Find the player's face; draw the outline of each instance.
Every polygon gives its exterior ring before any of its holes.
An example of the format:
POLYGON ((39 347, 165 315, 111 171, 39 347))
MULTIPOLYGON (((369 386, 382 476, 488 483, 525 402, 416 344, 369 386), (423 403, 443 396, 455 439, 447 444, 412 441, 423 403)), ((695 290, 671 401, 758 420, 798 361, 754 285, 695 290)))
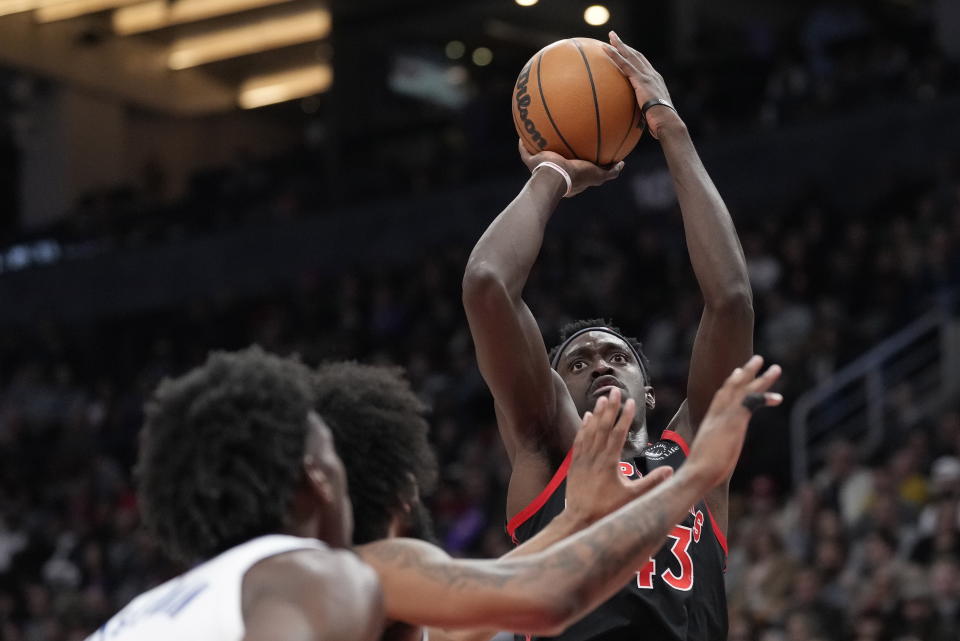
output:
POLYGON ((322 531, 318 536, 334 547, 347 547, 352 540, 353 526, 352 508, 349 497, 345 469, 336 451, 331 431, 321 418, 311 411, 308 415, 309 433, 307 441, 307 454, 329 483, 329 500, 322 500, 320 506, 322 531))
POLYGON ((565 382, 580 415, 593 409, 598 398, 609 393, 615 387, 620 388, 624 400, 634 398, 638 407, 634 425, 641 426, 645 420, 645 400, 647 390, 640 365, 629 346, 621 339, 606 332, 592 331, 584 334, 572 342, 561 356, 558 366, 558 372, 565 382))

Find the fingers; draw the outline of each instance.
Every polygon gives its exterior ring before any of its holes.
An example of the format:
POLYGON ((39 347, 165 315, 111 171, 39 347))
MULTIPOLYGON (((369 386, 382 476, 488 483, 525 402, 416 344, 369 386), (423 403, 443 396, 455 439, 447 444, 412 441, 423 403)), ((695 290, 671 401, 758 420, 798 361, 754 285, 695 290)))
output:
POLYGON ((525 146, 522 139, 518 139, 519 152, 521 159, 525 164, 529 165, 532 156, 525 146))
POLYGON ((598 440, 597 436, 600 430, 599 427, 600 422, 596 407, 594 412, 586 412, 582 420, 581 428, 576 436, 574 446, 574 456, 585 456, 593 453, 596 448, 596 444, 598 440))
POLYGON ((782 370, 779 365, 774 364, 770 367, 760 376, 750 382, 746 387, 747 393, 762 393, 767 391, 780 377, 782 370))
POLYGON ((607 55, 617 66, 623 74, 629 78, 633 75, 637 73, 637 69, 628 61, 620 51, 612 47, 603 47, 603 50, 607 55))
POLYGON ((637 497, 647 493, 668 479, 673 475, 673 469, 666 466, 656 468, 641 478, 630 482, 630 490, 634 497, 637 497))
POLYGON ((615 48, 618 53, 635 68, 648 67, 652 68, 649 62, 643 54, 634 48, 628 45, 621 40, 615 31, 609 31, 610 44, 615 48))
POLYGON ((780 377, 782 373, 781 367, 775 364, 771 366, 761 375, 757 376, 763 364, 763 358, 756 354, 741 368, 736 368, 725 384, 735 396, 731 400, 739 397, 739 402, 745 407, 752 412, 762 406, 775 406, 782 403, 783 399, 781 394, 768 391, 780 377))
POLYGON ((621 407, 621 394, 619 389, 613 389, 607 397, 600 397, 597 402, 598 408, 603 401, 603 409, 597 411, 599 419, 599 429, 598 431, 606 435, 614 426, 616 418, 620 411, 621 407))
POLYGON ((782 395, 768 391, 780 377, 782 373, 781 367, 775 364, 770 367, 761 375, 757 376, 763 365, 763 357, 755 355, 741 367, 734 370, 728 378, 723 387, 733 397, 726 397, 732 401, 741 403, 752 411, 761 406, 775 406, 781 404, 783 400, 782 395))
POLYGON ((780 405, 783 401, 783 396, 778 393, 768 393, 770 392, 764 394, 765 404, 767 407, 771 407, 780 405))
POLYGON ((636 403, 634 399, 627 399, 619 416, 616 421, 616 423, 610 431, 607 438, 607 449, 618 453, 622 450, 628 432, 633 422, 636 412, 636 403))
POLYGON ((630 61, 631 58, 635 57, 636 52, 630 47, 625 44, 614 31, 610 31, 608 35, 609 37, 610 43, 619 54, 626 60, 630 61))
POLYGON ((763 364, 763 358, 758 355, 754 355, 741 367, 736 368, 727 379, 725 385, 729 387, 740 387, 747 384, 755 378, 757 373, 763 364))
POLYGON ((612 180, 616 178, 621 174, 625 164, 623 161, 616 163, 610 170, 604 170, 602 177, 602 181, 605 182, 612 180))

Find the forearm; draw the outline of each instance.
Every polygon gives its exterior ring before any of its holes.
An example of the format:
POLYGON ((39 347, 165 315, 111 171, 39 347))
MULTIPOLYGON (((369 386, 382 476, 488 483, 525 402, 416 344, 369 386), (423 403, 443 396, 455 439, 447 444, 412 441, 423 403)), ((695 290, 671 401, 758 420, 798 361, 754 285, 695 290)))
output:
POLYGON ((749 302, 751 293, 744 255, 731 217, 720 195, 702 163, 685 126, 677 116, 666 121, 658 130, 659 140, 664 153, 681 210, 691 263, 706 304, 718 306, 731 302, 749 302))
POLYGON ((472 285, 481 285, 484 278, 492 276, 505 286, 511 298, 519 299, 528 276, 540 250, 546 225, 563 195, 566 185, 561 175, 557 172, 545 169, 533 174, 521 192, 492 223, 475 246, 467 265, 464 281, 465 295, 472 285))
POLYGON ((502 555, 498 560, 507 560, 540 552, 548 548, 587 527, 588 523, 571 515, 569 510, 565 510, 550 522, 546 527, 533 537, 506 554, 502 555))
POLYGON ((689 510, 706 492, 709 484, 695 471, 681 468, 670 480, 575 535, 532 557, 525 557, 517 561, 531 560, 535 569, 527 579, 558 598, 566 597, 572 605, 567 624, 578 619, 618 591, 663 543, 670 530, 685 517, 689 510))
POLYGON ((435 547, 419 541, 396 539, 379 541, 357 548, 358 555, 378 572, 386 599, 386 617, 410 623, 445 628, 489 627, 550 635, 556 634, 616 592, 663 542, 667 533, 705 492, 708 483, 683 467, 672 479, 579 533, 565 539, 538 553, 495 562, 454 560, 435 547))

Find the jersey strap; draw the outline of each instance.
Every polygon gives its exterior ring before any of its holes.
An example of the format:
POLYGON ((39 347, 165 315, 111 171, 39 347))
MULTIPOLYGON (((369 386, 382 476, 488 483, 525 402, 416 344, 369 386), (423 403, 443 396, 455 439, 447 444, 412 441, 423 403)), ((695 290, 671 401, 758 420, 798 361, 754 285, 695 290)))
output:
MULTIPOLYGON (((725 559, 728 555, 728 546, 726 537, 715 520, 706 502, 704 500, 713 531, 724 553, 725 559)), ((666 440, 671 441, 679 445, 685 457, 689 457, 689 447, 684 438, 679 434, 670 430, 664 430, 661 436, 661 440, 666 440)))
POLYGON ((556 472, 547 485, 534 500, 507 522, 506 530, 514 543, 519 544, 516 534, 516 530, 525 522, 538 512, 566 478, 569 466, 572 458, 573 448, 571 448, 556 472))

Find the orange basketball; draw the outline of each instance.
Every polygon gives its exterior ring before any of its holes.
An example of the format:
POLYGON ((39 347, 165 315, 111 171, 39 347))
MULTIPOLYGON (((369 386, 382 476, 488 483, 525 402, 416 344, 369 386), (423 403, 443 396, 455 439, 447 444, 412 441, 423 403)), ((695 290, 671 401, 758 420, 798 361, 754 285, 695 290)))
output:
POLYGON ((569 159, 584 159, 600 165, 606 165, 622 160, 635 146, 641 137, 640 112, 632 85, 603 50, 604 43, 591 38, 571 38, 552 43, 534 55, 523 68, 516 83, 513 99, 513 117, 516 128, 527 150, 534 153, 544 150, 553 151, 569 159))

